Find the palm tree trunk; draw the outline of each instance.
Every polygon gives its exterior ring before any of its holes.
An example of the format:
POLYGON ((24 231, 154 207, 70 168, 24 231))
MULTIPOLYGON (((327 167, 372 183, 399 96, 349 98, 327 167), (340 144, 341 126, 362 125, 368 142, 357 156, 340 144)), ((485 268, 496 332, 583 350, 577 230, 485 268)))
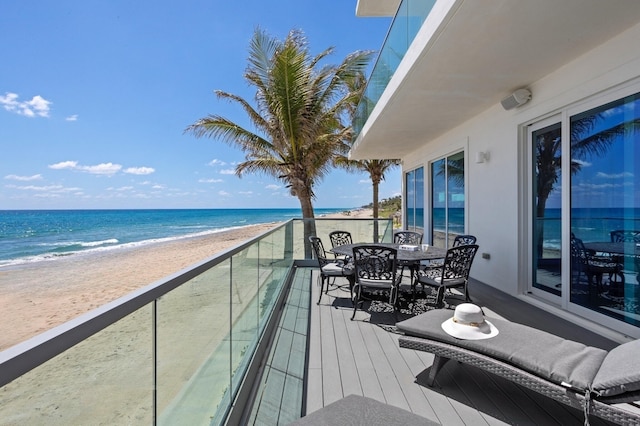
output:
POLYGON ((304 243, 305 259, 312 259, 312 249, 311 244, 308 237, 316 235, 316 230, 314 212, 311 197, 307 195, 306 196, 300 195, 298 197, 300 202, 302 213, 303 218, 304 234, 304 243))
POLYGON ((374 180, 373 183, 373 218, 374 222, 373 227, 373 241, 377 243, 379 239, 378 219, 379 213, 379 204, 378 200, 379 192, 379 183, 374 180))

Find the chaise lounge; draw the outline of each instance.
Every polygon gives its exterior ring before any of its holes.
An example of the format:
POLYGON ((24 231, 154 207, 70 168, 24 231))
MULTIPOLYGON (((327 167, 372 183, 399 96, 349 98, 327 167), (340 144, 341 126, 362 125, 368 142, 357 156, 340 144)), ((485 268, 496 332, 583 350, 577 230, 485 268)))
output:
POLYGON ((498 319, 490 318, 491 324, 500 332, 490 338, 479 340, 464 340, 453 337, 443 330, 442 324, 452 318, 452 311, 440 309, 427 312, 396 324, 398 330, 405 334, 399 338, 400 347, 433 353, 435 357, 428 375, 427 385, 432 386, 439 371, 448 360, 455 360, 485 370, 568 405, 583 410, 587 425, 590 414, 623 425, 640 425, 640 368, 640 339, 620 345, 609 352, 565 339, 527 326, 498 319))

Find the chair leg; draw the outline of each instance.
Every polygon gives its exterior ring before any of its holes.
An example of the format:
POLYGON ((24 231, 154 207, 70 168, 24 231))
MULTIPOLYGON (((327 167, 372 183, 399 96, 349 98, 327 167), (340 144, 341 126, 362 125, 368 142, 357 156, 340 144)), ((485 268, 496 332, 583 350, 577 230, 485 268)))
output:
POLYGON ((355 283, 355 277, 351 275, 352 276, 347 276, 347 280, 349 281, 350 299, 352 301, 352 305, 354 303, 353 298, 353 290, 355 283))
POLYGON ((468 283, 469 282, 465 283, 464 288, 465 297, 465 301, 469 303, 472 303, 472 299, 470 297, 468 289, 468 283))
MULTIPOLYGON (((320 295, 317 304, 319 305, 322 298, 323 291, 325 278, 322 274, 321 276, 320 274, 319 279, 321 283, 320 295)), ((328 288, 328 284, 327 282, 327 286, 328 288)))
POLYGON ((438 289, 436 299, 436 307, 440 309, 444 307, 444 299, 445 287, 441 285, 438 289))
POLYGON ((353 313, 351 319, 352 321, 355 317, 356 311, 357 311, 357 307, 360 302, 360 292, 361 294, 360 286, 356 286, 358 287, 355 290, 356 295, 355 296, 355 300, 353 300, 353 309, 354 307, 353 313))
POLYGON ((446 358, 439 355, 435 355, 433 363, 430 369, 428 377, 426 383, 429 387, 433 387, 435 380, 436 376, 439 371, 449 360, 449 358, 446 358))

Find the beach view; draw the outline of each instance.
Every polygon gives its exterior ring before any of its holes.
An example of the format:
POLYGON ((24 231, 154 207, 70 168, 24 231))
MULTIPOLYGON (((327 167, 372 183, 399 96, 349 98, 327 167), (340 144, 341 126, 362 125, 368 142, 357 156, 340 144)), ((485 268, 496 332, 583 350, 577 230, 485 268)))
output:
POLYGON ((0 1, 0 312, 0 426, 107 425, 297 426, 354 424, 417 425, 639 425, 640 413, 640 185, 640 2, 625 0, 515 0, 492 2, 452 0, 241 1, 0 1))
MULTIPOLYGON (((147 222, 154 221, 154 213, 162 216, 165 223, 172 217, 174 222, 185 221, 190 225, 184 226, 171 237, 158 237, 163 231, 157 228, 145 236, 138 236, 139 240, 121 244, 110 242, 100 245, 87 243, 84 251, 80 249, 82 244, 72 244, 77 251, 63 251, 59 247, 68 247, 69 243, 61 242, 46 254, 21 258, 17 253, 27 251, 23 247, 31 243, 13 238, 13 255, 8 252, 9 230, 5 230, 4 265, 0 266, 0 305, 13 321, 0 324, 0 351, 89 311, 222 252, 270 229, 299 213, 296 209, 251 211, 236 210, 221 212, 200 211, 196 212, 183 211, 175 212, 146 212, 147 222), (208 216, 218 217, 217 221, 228 226, 203 230, 202 220, 208 216), (256 223, 242 224, 248 220, 256 223), (188 218, 184 218, 185 213, 190 214, 188 218)), ((360 209, 347 212, 339 209, 320 209, 317 214, 326 218, 371 217, 371 209, 360 209)), ((96 229, 86 234, 98 242, 102 230, 96 229)), ((117 231, 127 234, 126 226, 120 225, 117 231)), ((97 216, 101 212, 83 212, 87 216, 97 216)), ((8 212, 0 212, 6 224, 8 212)), ((129 217, 133 212, 122 212, 123 217, 129 217)), ((65 235, 57 235, 56 239, 61 239, 65 235)), ((29 212, 37 217, 38 212, 29 212)), ((135 230, 127 235, 131 238, 135 230)))
MULTIPOLYGON (((378 200, 400 195, 398 160, 352 161, 346 157, 353 137, 350 114, 361 96, 378 41, 370 35, 385 33, 390 18, 368 23, 354 18, 351 5, 301 5, 295 2, 279 2, 278 10, 264 3, 179 5, 168 2, 85 4, 64 1, 54 5, 0 5, 3 56, 11 66, 0 69, 0 136, 4 149, 0 198, 0 306, 6 318, 0 326, 0 353, 3 358, 0 424, 146 424, 159 421, 170 425, 190 405, 183 400, 205 366, 224 366, 225 346, 230 340, 238 381, 256 348, 255 344, 284 287, 283 267, 291 267, 291 250, 305 252, 304 238, 291 241, 291 219, 305 219, 305 234, 312 218, 370 218, 378 214, 378 200), (283 82, 291 85, 278 102, 289 105, 287 111, 266 102, 283 82), (45 363, 22 370, 8 365, 33 356, 45 363), (149 383, 151 364, 157 355, 160 361, 151 370, 160 385, 149 383), (266 71, 271 76, 266 86, 253 77, 266 71), (215 266, 196 274, 191 272, 210 260, 215 266), (163 294, 148 302, 139 302, 158 290, 163 294), (277 68, 278 55, 292 66, 277 68), (299 70, 299 77, 286 76, 286 70, 299 70), (181 284, 170 292, 174 276, 181 284), (227 101, 248 107, 236 110, 227 101), (147 399, 153 389, 154 404, 147 399)), ((236 392, 219 370, 204 407, 225 416, 228 397, 236 392)))

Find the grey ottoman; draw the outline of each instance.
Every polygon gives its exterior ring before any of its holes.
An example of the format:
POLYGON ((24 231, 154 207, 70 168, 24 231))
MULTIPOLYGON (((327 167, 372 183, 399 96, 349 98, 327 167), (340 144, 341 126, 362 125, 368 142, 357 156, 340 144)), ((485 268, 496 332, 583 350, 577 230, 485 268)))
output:
POLYGON ((355 426, 359 425, 366 426, 384 425, 385 426, 397 424, 397 425, 410 426, 438 425, 440 424, 400 408, 383 403, 370 398, 356 395, 350 395, 337 401, 290 424, 298 426, 343 425, 355 426))

